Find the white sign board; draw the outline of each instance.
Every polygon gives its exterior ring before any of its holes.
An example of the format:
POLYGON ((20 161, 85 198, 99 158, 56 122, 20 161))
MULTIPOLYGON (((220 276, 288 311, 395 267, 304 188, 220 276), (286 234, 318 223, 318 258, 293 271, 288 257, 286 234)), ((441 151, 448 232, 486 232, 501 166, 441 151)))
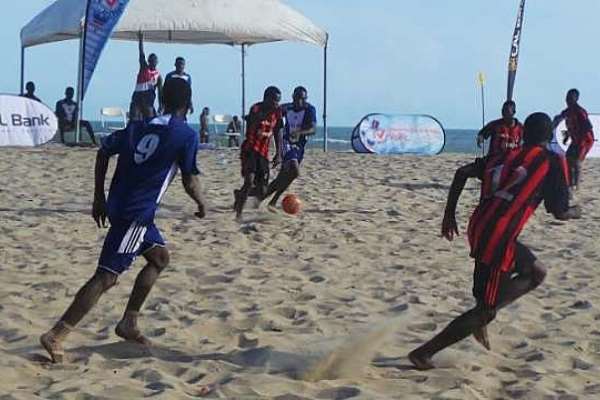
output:
POLYGON ((58 130, 58 122, 54 112, 42 103, 26 98, 14 95, 4 95, 0 94, 0 147, 5 146, 35 146, 43 144, 52 139, 58 130))

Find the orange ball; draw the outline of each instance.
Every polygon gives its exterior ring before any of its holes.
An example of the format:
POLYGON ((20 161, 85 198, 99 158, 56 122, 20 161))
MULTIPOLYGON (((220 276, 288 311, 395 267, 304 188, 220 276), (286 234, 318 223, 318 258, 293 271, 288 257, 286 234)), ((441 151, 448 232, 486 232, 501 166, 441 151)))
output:
POLYGON ((296 195, 292 194, 288 194, 283 198, 282 202, 282 206, 284 211, 289 214, 295 215, 299 213, 301 209, 302 205, 301 201, 296 195))

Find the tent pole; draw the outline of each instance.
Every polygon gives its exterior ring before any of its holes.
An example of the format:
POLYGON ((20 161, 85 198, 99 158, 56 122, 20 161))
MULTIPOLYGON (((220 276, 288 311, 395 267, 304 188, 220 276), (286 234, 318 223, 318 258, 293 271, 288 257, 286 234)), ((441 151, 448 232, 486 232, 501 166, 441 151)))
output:
POLYGON ((81 121, 83 113, 83 81, 82 83, 83 75, 83 47, 84 43, 83 38, 84 22, 82 22, 80 30, 80 41, 78 63, 77 95, 77 99, 78 111, 76 123, 75 142, 79 143, 81 135, 80 136, 81 126, 81 121))
POLYGON ((25 76, 24 78, 25 72, 25 47, 21 47, 21 55, 20 76, 20 95, 24 94, 24 87, 25 81, 24 83, 25 76))
POLYGON ((326 153, 328 149, 328 139, 327 116, 327 55, 329 35, 326 35, 326 40, 324 48, 324 65, 323 98, 324 103, 323 108, 323 124, 324 136, 323 149, 326 153))
POLYGON ((242 113, 241 117, 242 121, 242 132, 245 132, 245 128, 246 122, 245 118, 246 112, 246 83, 245 68, 246 46, 245 44, 241 44, 241 67, 242 89, 242 113))

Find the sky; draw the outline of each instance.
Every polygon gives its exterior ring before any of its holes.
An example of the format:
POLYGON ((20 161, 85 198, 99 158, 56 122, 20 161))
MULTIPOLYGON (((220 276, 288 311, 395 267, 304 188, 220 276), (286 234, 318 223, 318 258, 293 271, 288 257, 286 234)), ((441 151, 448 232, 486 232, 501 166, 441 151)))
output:
MULTIPOLYGON (((476 128, 481 126, 481 105, 477 77, 479 70, 487 76, 485 95, 488 120, 496 118, 506 95, 507 63, 519 0, 283 0, 330 33, 329 57, 328 118, 330 126, 353 126, 366 114, 374 112, 393 113, 420 113, 434 115, 446 128, 476 128)), ((592 41, 599 33, 600 0, 528 0, 515 93, 518 117, 524 119, 529 112, 542 111, 554 115, 564 107, 564 93, 573 86, 581 90, 581 104, 591 112, 600 112, 600 55, 592 41)), ((206 46, 147 44, 145 51, 158 53, 162 75, 171 71, 175 57, 184 55, 194 82, 194 103, 197 108, 208 105, 213 113, 239 113, 241 107, 240 48, 212 45, 206 46)), ((323 102, 322 49, 303 44, 277 43, 250 47, 247 59, 247 97, 249 103, 260 100, 265 87, 272 84, 279 86, 285 99, 290 99, 293 88, 300 84, 308 88, 309 98, 321 116, 323 102)), ((136 43, 112 41, 106 47, 89 88, 84 107, 84 118, 99 119, 99 109, 104 106, 119 106, 127 109, 138 71, 136 43)), ((78 43, 72 40, 27 49, 26 79, 34 81, 38 88, 36 93, 45 103, 52 105, 62 97, 66 86, 76 86, 78 43)), ((20 50, 19 30, 52 0, 21 0, 3 9, 0 42, 3 61, 0 65, 0 93, 15 93, 19 92, 20 50)))

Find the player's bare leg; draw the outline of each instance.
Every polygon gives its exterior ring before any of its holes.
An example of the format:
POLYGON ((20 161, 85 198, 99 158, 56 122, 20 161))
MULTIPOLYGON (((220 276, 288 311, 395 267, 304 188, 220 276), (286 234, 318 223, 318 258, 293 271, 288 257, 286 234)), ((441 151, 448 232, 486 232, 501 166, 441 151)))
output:
POLYGON ((62 363, 64 354, 63 342, 71 331, 92 308, 97 302, 103 293, 104 293, 117 283, 117 276, 107 271, 98 270, 92 277, 77 293, 72 303, 61 318, 52 329, 47 332, 40 337, 40 342, 49 354, 53 362, 58 363, 62 363))
POLYGON ((287 161, 275 180, 270 184, 265 197, 267 198, 273 195, 273 196, 269 204, 270 207, 275 207, 280 197, 298 177, 300 173, 299 165, 296 160, 287 161))
POLYGON ((250 191, 253 186, 254 180, 255 175, 253 173, 249 173, 244 176, 244 183, 242 187, 239 191, 235 192, 235 200, 234 209, 236 213, 236 219, 240 219, 246 202, 250 191))
POLYGON ((116 326, 115 333, 120 337, 126 340, 136 342, 145 345, 151 345, 150 341, 142 334, 138 327, 137 320, 142 306, 160 274, 169 265, 169 254, 167 249, 163 247, 155 247, 144 253, 144 257, 147 261, 147 265, 140 272, 137 277, 124 314, 120 322, 116 326))
POLYGON ((434 368, 431 358, 440 351, 462 340, 488 324, 495 318, 495 311, 485 307, 478 306, 466 312, 455 319, 444 329, 432 339, 418 348, 409 353, 408 358, 414 364, 417 369, 425 370, 434 368))

